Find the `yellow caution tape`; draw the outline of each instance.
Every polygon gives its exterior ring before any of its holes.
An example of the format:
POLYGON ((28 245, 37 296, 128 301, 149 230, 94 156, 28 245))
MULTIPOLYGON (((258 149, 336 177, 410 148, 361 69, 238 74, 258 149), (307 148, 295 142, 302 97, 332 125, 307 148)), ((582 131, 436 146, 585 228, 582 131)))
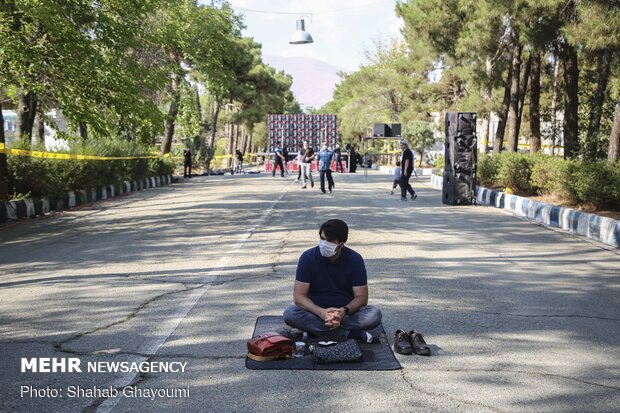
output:
MULTIPOLYGON (((0 152, 8 155, 27 156, 41 158, 64 160, 120 160, 143 159, 156 159, 161 157, 159 155, 145 156, 121 157, 111 157, 105 156, 85 155, 73 154, 50 152, 25 150, 21 149, 6 149, 5 144, 0 144, 0 152)), ((169 157, 169 154, 165 154, 164 157, 169 157)))
MULTIPOLYGON (((83 155, 51 152, 26 150, 22 149, 7 149, 4 143, 0 143, 0 152, 8 155, 27 156, 41 158, 64 160, 120 160, 143 159, 154 159, 161 158, 184 159, 184 157, 174 156, 174 157, 169 153, 162 155, 164 156, 157 155, 143 156, 121 157, 100 156, 90 155, 83 155)), ((233 157, 232 154, 215 156, 214 159, 224 159, 233 157)), ((247 153, 243 156, 249 156, 258 157, 258 154, 247 153)))
MULTIPOLYGON (((520 148, 530 148, 530 144, 521 144, 521 143, 517 145, 520 148)), ((541 145, 541 148, 548 149, 553 147, 550 145, 541 145)), ((563 149, 563 146, 557 145, 554 147, 557 149, 563 149)))

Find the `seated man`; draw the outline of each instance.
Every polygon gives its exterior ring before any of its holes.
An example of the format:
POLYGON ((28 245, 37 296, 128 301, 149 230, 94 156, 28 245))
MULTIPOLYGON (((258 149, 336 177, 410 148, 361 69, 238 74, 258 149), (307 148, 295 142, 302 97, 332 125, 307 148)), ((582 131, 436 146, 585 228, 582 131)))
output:
POLYGON ((348 226, 343 220, 332 219, 323 223, 319 231, 320 239, 319 245, 304 252, 299 260, 293 294, 294 305, 288 307, 284 313, 284 320, 288 325, 322 338, 340 340, 349 338, 368 343, 375 341, 380 330, 381 312, 377 307, 367 305, 368 297, 367 275, 363 258, 356 252, 344 246, 348 238, 348 226))

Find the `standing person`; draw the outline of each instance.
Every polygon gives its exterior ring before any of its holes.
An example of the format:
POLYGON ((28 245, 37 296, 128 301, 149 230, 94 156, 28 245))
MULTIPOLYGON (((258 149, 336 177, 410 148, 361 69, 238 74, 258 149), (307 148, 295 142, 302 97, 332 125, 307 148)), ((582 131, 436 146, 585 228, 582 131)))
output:
POLYGON ((184 178, 191 178, 192 176, 192 171, 193 153, 189 146, 186 146, 186 147, 183 153, 184 157, 184 178))
POLYGON ((351 173, 355 173, 357 168, 357 156, 358 156, 353 146, 351 146, 349 152, 349 172, 351 173))
POLYGON ((391 189, 390 195, 394 195, 394 189, 399 185, 401 174, 402 176, 402 168, 400 167, 401 163, 402 162, 398 161, 396 163, 396 167, 394 171, 393 181, 392 190, 391 189))
POLYGON ((417 198, 417 195, 410 184, 409 181, 413 172, 413 168, 414 158, 413 153, 408 146, 407 142, 403 139, 400 143, 401 150, 403 151, 401 160, 402 170, 400 178, 401 196, 401 201, 407 201, 406 195, 408 191, 411 195, 411 199, 414 200, 417 198))
POLYGON ((281 177, 284 177, 284 170, 282 148, 281 149, 280 144, 277 140, 275 143, 274 150, 274 156, 273 167, 272 176, 275 177, 276 170, 279 165, 280 168, 281 177))
POLYGON ((340 168, 340 173, 343 173, 342 157, 341 150, 339 144, 336 144, 336 146, 333 152, 334 152, 336 164, 336 169, 337 173, 339 168, 340 168))
POLYGON ((306 189, 307 185, 307 179, 309 178, 311 183, 311 187, 314 187, 314 184, 311 169, 312 161, 315 159, 316 155, 313 148, 309 147, 307 141, 304 141, 303 145, 304 153, 301 160, 301 168, 303 176, 303 185, 302 189, 306 189))
POLYGON ((320 176, 321 187, 321 191, 324 195, 326 193, 325 188, 325 178, 327 175, 329 193, 332 193, 332 188, 334 187, 334 183, 331 171, 331 163, 334 155, 332 151, 329 150, 326 144, 323 144, 322 148, 318 155, 320 176))
POLYGON ((301 163, 304 152, 305 152, 303 144, 299 144, 299 149, 298 147, 297 155, 295 160, 298 166, 299 171, 297 177, 296 182, 299 182, 301 179, 302 170, 301 163))
POLYGON ((282 152, 283 156, 283 160, 284 170, 286 175, 289 175, 288 169, 289 153, 288 149, 288 145, 284 145, 283 148, 282 152))
POLYGON ((237 149, 236 147, 236 153, 235 151, 237 162, 236 168, 235 168, 238 173, 242 173, 243 169, 242 170, 243 164, 243 154, 238 147, 237 149))
POLYGON ((304 252, 299 259, 293 291, 293 305, 287 307, 284 313, 284 320, 286 324, 324 339, 335 340, 354 339, 363 343, 377 342, 380 334, 382 314, 379 308, 368 304, 368 292, 367 272, 362 256, 344 245, 348 239, 348 226, 343 220, 331 219, 322 224, 319 231, 320 240, 319 245, 304 252))

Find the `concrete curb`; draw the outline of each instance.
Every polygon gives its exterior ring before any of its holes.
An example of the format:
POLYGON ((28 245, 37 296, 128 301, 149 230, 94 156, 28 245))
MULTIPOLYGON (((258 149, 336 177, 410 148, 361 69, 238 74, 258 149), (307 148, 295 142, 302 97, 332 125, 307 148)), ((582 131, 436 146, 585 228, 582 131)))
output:
MULTIPOLYGON (((512 195, 499 191, 477 186, 475 191, 478 204, 486 205, 504 209, 516 215, 527 218, 551 227, 560 228, 574 234, 586 237, 620 249, 620 221, 610 218, 544 203, 531 200, 520 196, 512 195)), ((442 176, 431 175, 431 185, 437 189, 442 189, 443 181, 442 176)))
POLYGON ((437 174, 432 174, 431 177, 431 184, 434 188, 441 189, 442 189, 443 185, 443 176, 435 175, 437 174))
POLYGON ((54 199, 42 198, 34 198, 24 199, 6 202, 0 201, 0 223, 38 216, 42 216, 52 211, 59 211, 69 209, 81 205, 97 201, 113 198, 116 196, 149 188, 172 184, 172 175, 147 178, 138 181, 128 182, 117 185, 108 185, 88 190, 69 191, 64 197, 54 199))

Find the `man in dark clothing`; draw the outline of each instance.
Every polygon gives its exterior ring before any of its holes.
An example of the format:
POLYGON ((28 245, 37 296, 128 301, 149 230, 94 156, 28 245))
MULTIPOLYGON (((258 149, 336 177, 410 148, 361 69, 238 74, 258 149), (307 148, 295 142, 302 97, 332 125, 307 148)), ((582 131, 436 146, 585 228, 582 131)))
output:
POLYGON ((353 146, 351 146, 349 153, 350 153, 349 158, 349 172, 351 173, 355 173, 357 168, 357 156, 358 156, 353 146))
POLYGON ((283 148, 282 152, 283 156, 283 162, 285 174, 288 175, 288 166, 289 156, 288 145, 284 145, 283 148))
POLYGON ((400 143, 401 150, 403 151, 401 160, 402 172, 400 179, 401 195, 401 201, 407 201, 406 195, 409 191, 412 200, 416 200, 417 195, 410 184, 409 181, 413 172, 413 168, 414 158, 413 153, 408 146, 407 142, 403 139, 400 143))
POLYGON ((335 157, 336 166, 336 170, 338 173, 338 169, 340 169, 340 173, 343 173, 342 156, 340 146, 337 144, 333 152, 335 157))
POLYGON ((276 177, 275 176, 277 166, 281 167, 280 168, 281 177, 284 177, 284 170, 282 149, 279 145, 279 142, 275 142, 274 151, 274 156, 273 167, 272 176, 276 177))
POLYGON ((192 174, 192 166, 193 158, 192 160, 193 155, 192 150, 188 147, 186 147, 183 153, 184 157, 184 178, 191 178, 192 174))
POLYGON ((314 187, 314 184, 312 174, 312 162, 316 157, 313 148, 309 146, 307 141, 303 141, 303 148, 304 152, 302 156, 300 165, 303 176, 303 184, 302 189, 306 189, 307 185, 307 180, 309 179, 311 183, 311 187, 314 187))
POLYGON ((242 170, 243 164, 243 154, 238 147, 237 149, 236 147, 235 156, 236 154, 237 164, 235 169, 237 173, 242 173, 243 169, 242 170))
POLYGON ((293 293, 294 305, 288 307, 284 313, 284 321, 290 326, 323 338, 340 340, 350 338, 366 343, 375 342, 380 331, 381 313, 379 308, 368 305, 368 295, 367 274, 363 258, 356 252, 344 246, 348 238, 348 226, 343 220, 332 219, 323 223, 319 231, 320 239, 319 245, 304 252, 299 259, 293 293))

